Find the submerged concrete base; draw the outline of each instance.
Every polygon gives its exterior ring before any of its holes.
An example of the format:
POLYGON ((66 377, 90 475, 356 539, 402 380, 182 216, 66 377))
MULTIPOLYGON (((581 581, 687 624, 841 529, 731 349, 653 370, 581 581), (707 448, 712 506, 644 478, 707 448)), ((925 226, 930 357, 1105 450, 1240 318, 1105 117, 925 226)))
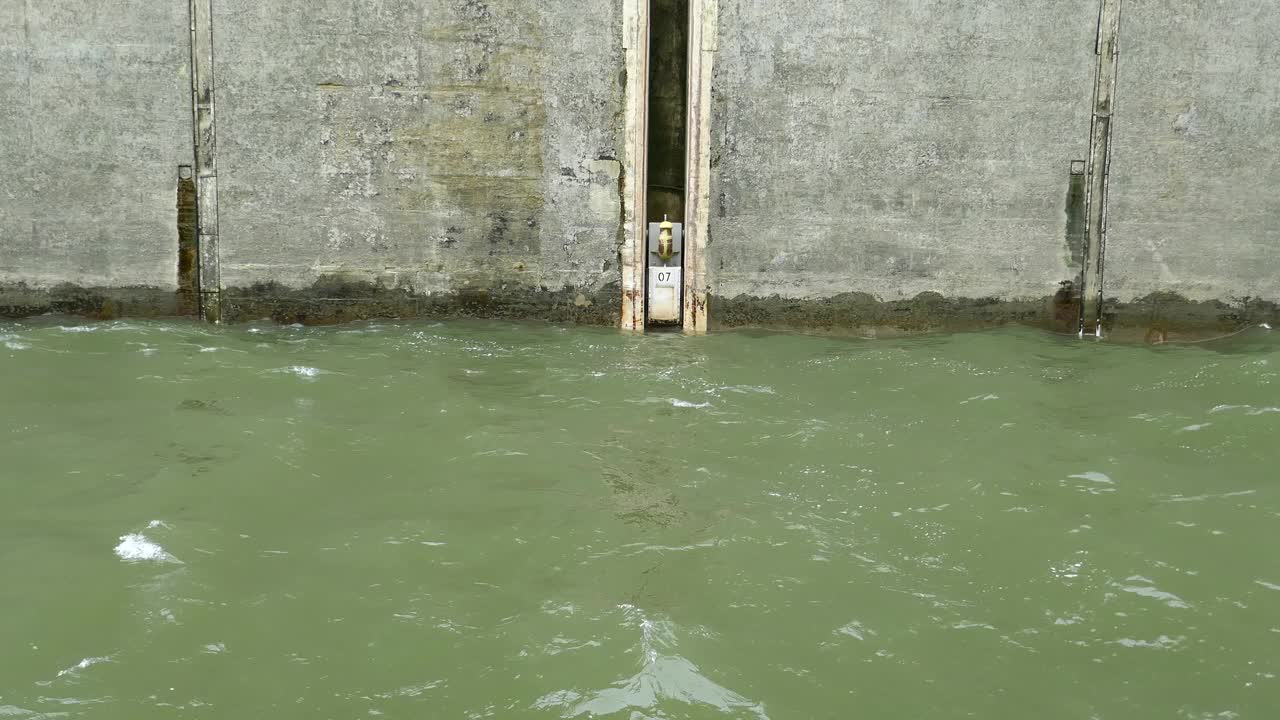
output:
POLYGON ((264 284, 224 290, 222 300, 223 321, 233 323, 268 318, 281 323, 332 324, 377 318, 452 317, 507 319, 536 319, 594 325, 617 325, 620 320, 620 286, 616 284, 594 290, 510 288, 493 289, 485 288, 466 289, 446 294, 420 295, 406 289, 391 289, 374 284, 322 279, 309 288, 292 289, 276 284, 264 284))
MULTIPOLYGON (((620 287, 616 283, 597 289, 482 288, 432 295, 333 278, 323 278, 309 288, 297 289, 274 284, 225 289, 222 294, 223 322, 234 323, 268 319, 281 323, 332 324, 371 319, 404 318, 458 318, 528 319, 601 326, 617 326, 620 318, 620 287)), ((866 293, 848 293, 829 298, 809 299, 746 296, 709 298, 712 329, 759 328, 892 335, 939 331, 968 331, 1017 324, 1065 334, 1075 334, 1080 302, 1066 289, 1054 296, 1020 301, 944 297, 935 293, 923 293, 909 300, 882 301, 866 293)), ((1194 302, 1172 293, 1156 293, 1131 302, 1104 302, 1104 331, 1109 341, 1159 343, 1218 336, 1263 323, 1280 326, 1280 304, 1252 299, 1194 302)), ((128 317, 195 317, 195 300, 180 291, 143 287, 115 288, 86 288, 70 285, 36 289, 22 284, 0 286, 0 318, 18 318, 48 314, 65 314, 97 319, 128 317)))
POLYGON ((1075 314, 1070 307, 1063 311, 1055 311, 1053 298, 1036 301, 1007 302, 994 299, 949 299, 935 293, 923 293, 909 300, 882 301, 866 293, 848 293, 828 298, 802 299, 740 295, 732 298, 712 297, 709 302, 709 314, 713 329, 745 327, 801 328, 815 330, 889 330, 901 332, 915 332, 941 330, 971 330, 1013 323, 1028 324, 1063 331, 1075 331, 1075 314))
POLYGON ((1265 323, 1273 327, 1280 327, 1280 304, 1251 298, 1246 298, 1228 302, 1217 300, 1194 302, 1174 293, 1161 293, 1157 292, 1131 302, 1103 301, 1104 328, 1109 332, 1109 338, 1118 341, 1141 341, 1153 344, 1222 335, 1265 323))
MULTIPOLYGON (((966 331, 1018 324, 1064 334, 1077 333, 1080 301, 1067 290, 1050 297, 1013 301, 992 299, 947 298, 935 293, 923 293, 909 300, 883 301, 864 293, 849 293, 829 298, 811 299, 741 296, 731 298, 711 297, 709 313, 713 330, 743 327, 847 331, 861 331, 871 334, 901 334, 934 331, 966 331)), ((1280 323, 1280 304, 1256 300, 1194 302, 1172 293, 1157 293, 1131 302, 1107 301, 1103 307, 1104 337, 1116 341, 1158 343, 1213 337, 1264 323, 1280 323)))
POLYGON ((86 287, 64 284, 46 288, 35 288, 24 284, 0 285, 0 318, 20 318, 48 314, 64 314, 106 320, 122 317, 174 317, 195 315, 195 299, 185 292, 149 287, 122 287, 118 288, 86 287))
MULTIPOLYGON (((404 289, 393 289, 367 283, 322 278, 309 288, 295 289, 276 284, 262 284, 244 288, 227 288, 220 293, 222 322, 233 323, 270 319, 283 324, 335 324, 360 320, 417 317, 446 318, 455 317, 509 319, 531 319, 592 325, 617 326, 620 318, 620 287, 617 283, 594 290, 509 288, 493 289, 467 289, 445 294, 423 295, 404 289)), ((193 293, 145 287, 89 288, 66 284, 43 289, 18 284, 0 286, 0 318, 20 318, 50 314, 70 315, 105 320, 120 318, 198 317, 198 302, 193 293)))

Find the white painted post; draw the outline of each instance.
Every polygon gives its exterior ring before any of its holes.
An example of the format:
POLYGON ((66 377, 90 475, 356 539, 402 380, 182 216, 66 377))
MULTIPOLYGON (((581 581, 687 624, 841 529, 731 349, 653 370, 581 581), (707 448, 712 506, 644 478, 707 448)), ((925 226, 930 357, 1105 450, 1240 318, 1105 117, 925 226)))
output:
POLYGON ((707 331, 707 295, 708 291, 706 253, 710 207, 710 131, 711 87, 718 34, 718 0, 690 0, 689 56, 688 76, 689 80, 688 97, 685 224, 684 245, 684 301, 683 328, 686 333, 701 334, 707 331))
POLYGON ((649 0, 623 0, 624 26, 623 35, 627 80, 624 119, 624 160, 623 177, 624 193, 622 265, 621 269, 622 299, 621 328, 642 333, 645 323, 646 206, 647 176, 649 42, 649 0))

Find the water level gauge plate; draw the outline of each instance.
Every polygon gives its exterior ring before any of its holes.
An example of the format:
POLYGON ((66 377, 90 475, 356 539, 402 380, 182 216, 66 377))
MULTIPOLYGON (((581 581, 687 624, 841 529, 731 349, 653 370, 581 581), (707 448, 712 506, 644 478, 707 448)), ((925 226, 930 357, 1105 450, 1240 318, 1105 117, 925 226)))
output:
POLYGON ((648 297, 649 319, 654 322, 678 322, 681 318, 681 267, 650 266, 648 270, 648 297))

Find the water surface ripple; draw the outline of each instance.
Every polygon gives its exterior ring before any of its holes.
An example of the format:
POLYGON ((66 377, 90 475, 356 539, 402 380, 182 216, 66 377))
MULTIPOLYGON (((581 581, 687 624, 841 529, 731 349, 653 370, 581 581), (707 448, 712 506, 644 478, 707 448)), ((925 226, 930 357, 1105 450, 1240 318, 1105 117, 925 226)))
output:
POLYGON ((1214 344, 1150 348, 1088 343, 1019 330, 882 341, 736 332, 699 338, 499 323, 372 323, 331 328, 43 320, 0 327, 0 718, 174 718, 1024 718, 1089 720, 1274 718, 1280 706, 1280 490, 1280 336, 1260 328, 1214 344))

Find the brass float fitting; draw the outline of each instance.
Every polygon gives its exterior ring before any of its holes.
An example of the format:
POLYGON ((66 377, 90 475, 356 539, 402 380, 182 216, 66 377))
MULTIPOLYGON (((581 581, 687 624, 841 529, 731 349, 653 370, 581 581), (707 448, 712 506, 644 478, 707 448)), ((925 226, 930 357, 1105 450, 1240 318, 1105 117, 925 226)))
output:
POLYGON ((660 230, 658 248, 658 256, 664 262, 669 261, 674 254, 673 241, 673 224, 668 220, 665 214, 664 219, 660 225, 660 230))

